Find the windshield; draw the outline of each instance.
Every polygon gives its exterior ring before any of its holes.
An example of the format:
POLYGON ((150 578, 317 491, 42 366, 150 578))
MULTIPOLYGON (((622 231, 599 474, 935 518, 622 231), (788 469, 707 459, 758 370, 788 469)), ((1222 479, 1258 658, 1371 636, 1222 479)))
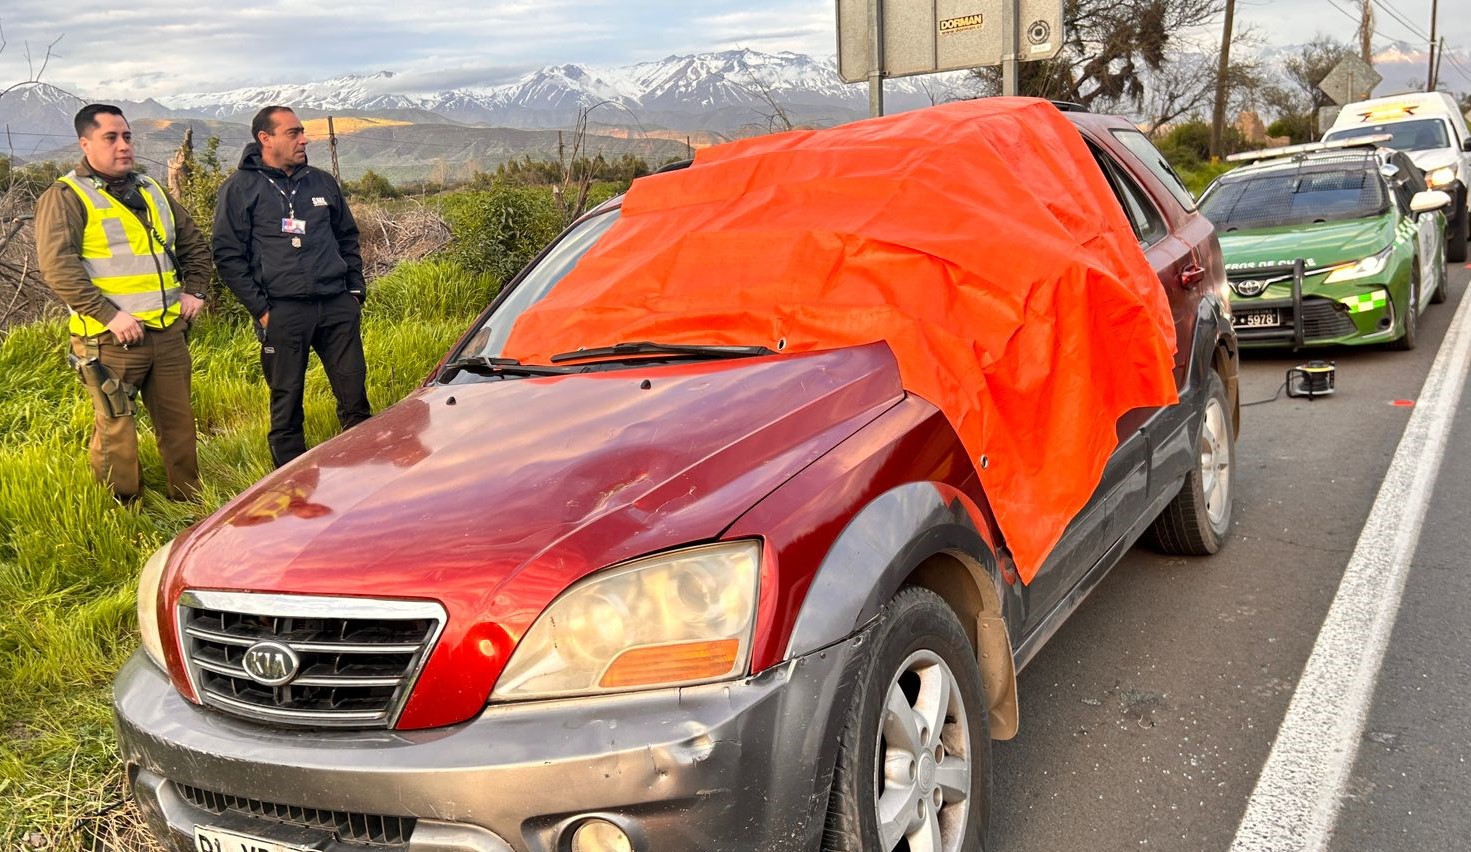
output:
POLYGON ((525 311, 548 294, 566 275, 618 218, 620 211, 616 208, 608 212, 590 217, 578 224, 541 257, 494 310, 461 352, 460 357, 496 357, 501 355, 517 318, 525 311))
POLYGON ((1321 222, 1356 219, 1380 215, 1387 209, 1387 194, 1377 173, 1364 165, 1347 166, 1339 164, 1291 167, 1233 177, 1228 175, 1219 180, 1202 198, 1199 210, 1222 231, 1304 225, 1321 222))
POLYGON ((1382 145, 1402 151, 1418 151, 1431 150, 1450 146, 1445 124, 1437 119, 1418 119, 1334 131, 1324 136, 1324 141, 1352 139, 1384 134, 1390 134, 1393 138, 1382 145))

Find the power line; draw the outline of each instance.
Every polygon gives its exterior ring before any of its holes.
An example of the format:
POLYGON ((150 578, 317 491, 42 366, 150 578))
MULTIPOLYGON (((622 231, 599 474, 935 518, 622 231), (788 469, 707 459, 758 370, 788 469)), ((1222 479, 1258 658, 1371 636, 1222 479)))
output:
POLYGON ((1412 35, 1423 41, 1428 41, 1429 37, 1425 32, 1421 30, 1386 0, 1373 0, 1371 1, 1389 14, 1410 31, 1412 35))
POLYGON ((1449 59, 1454 67, 1463 78, 1471 83, 1471 71, 1468 71, 1460 62, 1454 53, 1447 51, 1443 56, 1449 59))

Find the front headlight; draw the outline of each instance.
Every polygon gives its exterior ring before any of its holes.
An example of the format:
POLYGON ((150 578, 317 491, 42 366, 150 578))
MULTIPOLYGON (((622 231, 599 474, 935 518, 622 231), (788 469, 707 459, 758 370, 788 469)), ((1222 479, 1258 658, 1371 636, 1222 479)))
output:
POLYGON ((173 544, 172 539, 155 552, 146 562, 139 576, 137 600, 137 613, 142 646, 147 654, 158 667, 165 668, 161 633, 157 615, 158 611, 158 597, 164 570, 173 544))
POLYGON ((1391 245, 1375 255, 1356 261, 1332 267, 1330 273, 1324 281, 1328 284, 1356 280, 1377 275, 1383 272, 1392 256, 1393 246, 1391 245))
POLYGON ((1455 169, 1451 166, 1437 168, 1432 170, 1426 174, 1426 182, 1431 189, 1435 189, 1452 184, 1456 179, 1455 169))
POLYGON ((646 688, 691 685, 742 676, 747 670, 758 595, 761 544, 755 540, 696 547, 638 560, 593 576, 568 589, 543 612, 518 644, 492 695, 492 700, 514 700, 615 692, 646 688))

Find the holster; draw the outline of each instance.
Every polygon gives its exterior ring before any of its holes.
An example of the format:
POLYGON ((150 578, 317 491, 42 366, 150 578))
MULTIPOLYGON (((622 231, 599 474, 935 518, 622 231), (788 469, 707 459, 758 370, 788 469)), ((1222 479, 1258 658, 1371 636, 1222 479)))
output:
POLYGON ((68 362, 78 374, 84 386, 98 390, 108 417, 112 418, 133 416, 135 414, 134 399, 136 388, 118 379, 104 366, 96 355, 89 352, 89 357, 82 358, 72 353, 67 354, 68 362))

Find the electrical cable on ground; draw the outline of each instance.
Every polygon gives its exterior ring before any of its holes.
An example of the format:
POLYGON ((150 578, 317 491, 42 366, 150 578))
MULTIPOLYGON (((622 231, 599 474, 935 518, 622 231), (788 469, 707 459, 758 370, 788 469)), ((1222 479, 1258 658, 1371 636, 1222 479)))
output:
POLYGON ((1286 388, 1285 380, 1279 387, 1272 397, 1249 402, 1245 402, 1240 404, 1242 408, 1265 404, 1279 400, 1282 393, 1286 388))

